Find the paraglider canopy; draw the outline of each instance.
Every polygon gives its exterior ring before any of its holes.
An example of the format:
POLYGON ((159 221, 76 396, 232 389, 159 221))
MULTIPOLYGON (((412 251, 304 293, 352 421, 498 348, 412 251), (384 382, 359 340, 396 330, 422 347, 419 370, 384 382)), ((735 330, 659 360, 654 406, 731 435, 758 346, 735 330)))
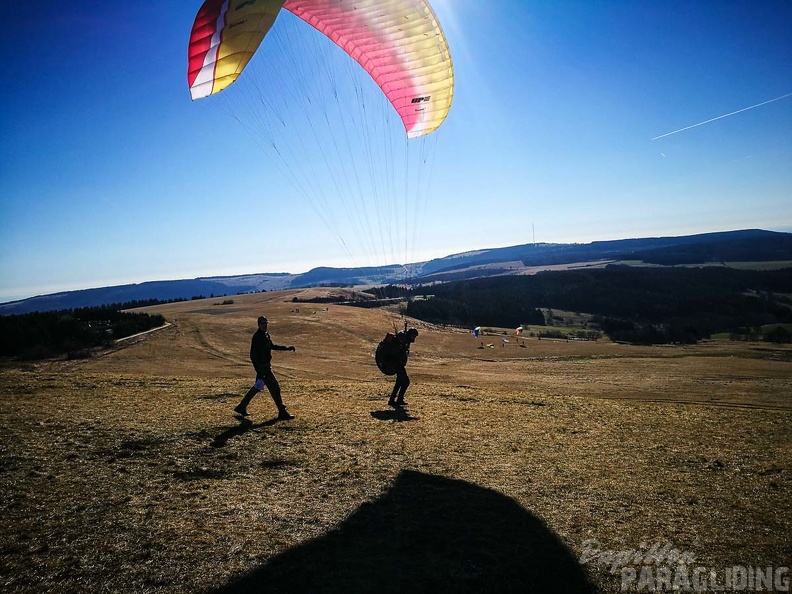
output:
POLYGON ((199 99, 220 92, 234 82, 241 74, 282 10, 289 11, 329 38, 368 72, 400 117, 409 139, 431 133, 441 125, 449 112, 453 95, 453 68, 447 42, 431 6, 426 0, 369 0, 362 2, 315 0, 268 0, 253 2, 246 0, 206 0, 197 14, 191 33, 188 52, 188 82, 192 99, 199 99))

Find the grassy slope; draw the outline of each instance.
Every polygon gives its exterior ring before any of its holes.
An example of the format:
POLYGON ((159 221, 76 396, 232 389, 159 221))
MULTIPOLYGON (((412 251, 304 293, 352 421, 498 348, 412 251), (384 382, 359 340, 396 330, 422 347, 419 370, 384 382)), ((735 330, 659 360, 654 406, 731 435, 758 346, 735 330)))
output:
POLYGON ((374 368, 371 353, 392 319, 383 311, 290 303, 296 292, 236 296, 234 305, 214 306, 212 300, 153 307, 174 325, 93 360, 5 368, 0 376, 2 427, 0 578, 6 591, 191 592, 219 588, 230 591, 460 591, 619 591, 619 577, 576 561, 585 539, 596 538, 604 549, 623 550, 659 540, 694 553, 700 566, 783 565, 792 557, 791 455, 792 451, 792 349, 747 344, 713 343, 690 347, 645 347, 532 339, 486 350, 468 333, 424 326, 413 350, 408 410, 397 414, 384 405, 391 382, 374 368), (257 314, 267 314, 275 342, 297 345, 296 353, 275 353, 274 368, 296 420, 275 424, 273 403, 264 393, 254 401, 252 423, 241 425, 230 412, 252 380, 247 350, 257 314))

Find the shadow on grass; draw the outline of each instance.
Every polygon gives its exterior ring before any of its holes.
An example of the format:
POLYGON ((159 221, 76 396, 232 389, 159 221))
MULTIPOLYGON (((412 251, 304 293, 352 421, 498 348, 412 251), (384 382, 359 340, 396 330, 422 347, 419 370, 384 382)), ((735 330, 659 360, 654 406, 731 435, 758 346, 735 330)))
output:
POLYGON ((228 400, 234 400, 239 399, 239 394, 237 393, 223 392, 225 393, 211 394, 206 394, 195 397, 200 400, 219 400, 223 401, 228 400))
POLYGON ((234 426, 227 429, 213 439, 211 443, 211 447, 220 448, 225 447, 230 439, 241 436, 248 432, 257 428, 273 425, 278 422, 277 417, 257 424, 245 418, 238 415, 239 425, 234 426))
POLYGON ((504 495, 466 482, 404 470, 388 492, 372 503, 365 503, 339 527, 322 536, 286 551, 249 573, 216 590, 216 594, 251 592, 313 592, 336 593, 409 592, 502 592, 575 594, 596 592, 573 554, 541 520, 504 495))
POLYGON ((399 421, 400 422, 417 420, 419 418, 410 415, 406 409, 400 408, 393 409, 381 410, 370 412, 371 416, 379 420, 399 421))

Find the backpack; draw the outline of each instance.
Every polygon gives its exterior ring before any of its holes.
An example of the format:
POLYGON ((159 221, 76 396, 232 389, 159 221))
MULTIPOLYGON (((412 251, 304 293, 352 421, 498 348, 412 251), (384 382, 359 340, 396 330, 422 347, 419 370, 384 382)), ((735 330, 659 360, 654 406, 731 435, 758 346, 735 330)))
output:
POLYGON ((375 352, 375 361, 378 367, 383 374, 391 376, 396 374, 402 349, 400 344, 393 333, 388 332, 380 343, 379 343, 375 352))

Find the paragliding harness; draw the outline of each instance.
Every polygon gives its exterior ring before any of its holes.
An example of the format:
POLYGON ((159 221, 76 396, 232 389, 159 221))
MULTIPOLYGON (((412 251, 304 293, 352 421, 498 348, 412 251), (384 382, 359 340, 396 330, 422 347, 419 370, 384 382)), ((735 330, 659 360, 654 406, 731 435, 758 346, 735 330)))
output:
POLYGON ((407 331, 407 323, 405 320, 404 325, 404 333, 398 333, 395 323, 393 332, 387 332, 383 340, 379 343, 375 352, 375 362, 382 373, 389 376, 396 375, 399 368, 405 364, 409 353, 409 342, 406 337, 407 331))
POLYGON ((396 374, 402 352, 402 347, 401 343, 392 332, 387 332, 384 338, 379 343, 375 352, 375 361, 377 366, 383 374, 391 376, 396 374))

